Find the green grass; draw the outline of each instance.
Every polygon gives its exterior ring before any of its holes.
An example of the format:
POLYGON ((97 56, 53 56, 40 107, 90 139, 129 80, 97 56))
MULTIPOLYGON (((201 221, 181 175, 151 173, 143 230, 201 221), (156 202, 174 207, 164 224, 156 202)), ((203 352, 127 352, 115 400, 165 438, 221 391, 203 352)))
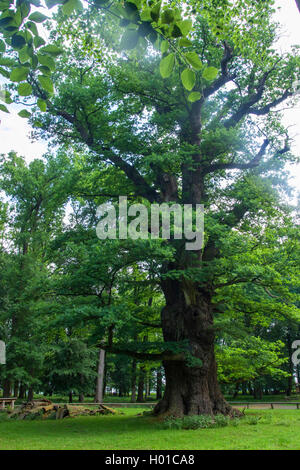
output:
POLYGON ((140 417, 135 415, 141 413, 142 409, 124 409, 124 415, 91 417, 83 417, 58 421, 18 421, 8 420, 5 413, 0 414, 0 450, 47 449, 54 449, 65 450, 69 449, 90 450, 96 449, 111 450, 130 450, 145 449, 163 450, 230 449, 300 449, 300 410, 268 410, 260 411, 250 410, 246 413, 246 417, 235 426, 234 422, 225 428, 193 430, 177 430, 163 429, 162 424, 150 417, 140 417))

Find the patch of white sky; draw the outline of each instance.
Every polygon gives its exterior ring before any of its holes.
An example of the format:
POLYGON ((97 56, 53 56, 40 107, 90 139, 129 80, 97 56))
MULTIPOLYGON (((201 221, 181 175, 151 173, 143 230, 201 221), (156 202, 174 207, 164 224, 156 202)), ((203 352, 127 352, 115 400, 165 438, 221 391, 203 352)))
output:
MULTIPOLYGON (((0 120, 0 153, 6 154, 12 150, 25 157, 27 162, 31 161, 42 156, 47 150, 47 142, 43 140, 33 141, 30 136, 32 130, 27 120, 18 116, 18 112, 25 106, 13 104, 9 108, 11 114, 1 113, 0 120)), ((280 8, 276 13, 276 19, 281 25, 282 30, 276 46, 283 53, 289 51, 292 45, 300 44, 300 16, 296 4, 294 0, 276 0, 276 6, 280 8)), ((300 152, 300 133, 299 129, 300 115, 300 103, 292 109, 285 109, 283 113, 283 122, 285 126, 289 128, 289 133, 293 139, 292 146, 292 151, 299 156, 300 152)), ((296 189, 300 187, 300 164, 289 165, 290 173, 290 185, 296 189)), ((48 34, 47 31, 41 29, 40 34, 46 38, 48 34)), ((295 197, 292 202, 296 202, 295 197)))

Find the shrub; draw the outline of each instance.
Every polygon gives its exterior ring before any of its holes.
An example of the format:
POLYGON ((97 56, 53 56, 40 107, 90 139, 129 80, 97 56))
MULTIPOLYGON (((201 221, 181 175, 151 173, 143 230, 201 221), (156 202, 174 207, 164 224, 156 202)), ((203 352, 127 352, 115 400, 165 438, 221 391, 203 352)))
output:
POLYGON ((162 426, 167 429, 185 429, 183 430, 200 429, 215 428, 227 426, 229 422, 229 420, 226 416, 222 415, 217 415, 213 417, 206 415, 197 415, 193 416, 186 416, 182 418, 170 417, 166 418, 162 426))
POLYGON ((248 416, 246 419, 246 424, 253 425, 257 425, 259 422, 261 418, 261 416, 248 416))

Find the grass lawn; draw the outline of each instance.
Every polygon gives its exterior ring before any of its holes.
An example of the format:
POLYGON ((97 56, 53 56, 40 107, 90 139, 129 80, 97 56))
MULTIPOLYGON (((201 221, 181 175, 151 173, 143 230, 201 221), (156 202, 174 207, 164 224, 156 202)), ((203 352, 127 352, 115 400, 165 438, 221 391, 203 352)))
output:
POLYGON ((143 409, 123 409, 125 415, 90 417, 83 417, 54 421, 50 420, 22 421, 8 420, 5 413, 0 413, 0 450, 28 450, 33 449, 40 450, 55 449, 60 450, 75 449, 82 450, 136 450, 140 449, 175 450, 218 449, 300 449, 300 410, 268 410, 260 411, 250 410, 246 412, 246 417, 236 425, 231 424, 227 427, 212 429, 188 430, 177 430, 163 429, 161 423, 150 417, 139 417, 135 415, 143 409))

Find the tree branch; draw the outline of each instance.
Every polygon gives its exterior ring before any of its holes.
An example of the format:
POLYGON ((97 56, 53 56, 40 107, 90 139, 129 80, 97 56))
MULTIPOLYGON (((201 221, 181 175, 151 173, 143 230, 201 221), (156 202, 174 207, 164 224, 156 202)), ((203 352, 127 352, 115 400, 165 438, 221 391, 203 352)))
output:
MULTIPOLYGON (((235 113, 224 123, 225 128, 233 127, 237 124, 242 120, 244 116, 251 113, 251 109, 255 104, 259 102, 263 95, 265 89, 265 85, 267 80, 270 75, 275 69, 279 61, 276 62, 276 63, 269 71, 265 72, 256 88, 256 93, 248 95, 245 99, 244 103, 242 103, 235 113)), ((282 96, 279 100, 283 101, 282 96)))
POLYGON ((265 139, 259 151, 256 155, 250 162, 246 163, 237 163, 233 162, 227 163, 217 163, 212 165, 205 170, 204 172, 205 176, 206 174, 221 170, 233 169, 237 169, 244 170, 254 168, 258 166, 266 152, 266 150, 269 144, 269 139, 265 139))
POLYGON ((221 69, 222 73, 220 77, 218 78, 210 85, 203 90, 203 94, 204 98, 208 98, 210 96, 229 81, 230 81, 236 78, 236 74, 230 75, 229 76, 228 69, 228 65, 231 60, 233 57, 233 50, 228 44, 225 40, 223 44, 224 46, 224 54, 221 63, 221 69))
POLYGON ((271 108, 275 107, 280 104, 288 98, 288 97, 293 95, 294 94, 290 91, 286 90, 283 95, 279 98, 261 108, 250 108, 249 110, 249 114, 262 115, 268 114, 270 112, 271 108))
POLYGON ((186 361, 184 354, 174 354, 166 352, 162 353, 143 353, 130 350, 126 349, 119 349, 118 347, 114 346, 103 345, 103 343, 99 343, 98 347, 108 352, 115 354, 120 354, 129 356, 137 359, 151 361, 186 361))

